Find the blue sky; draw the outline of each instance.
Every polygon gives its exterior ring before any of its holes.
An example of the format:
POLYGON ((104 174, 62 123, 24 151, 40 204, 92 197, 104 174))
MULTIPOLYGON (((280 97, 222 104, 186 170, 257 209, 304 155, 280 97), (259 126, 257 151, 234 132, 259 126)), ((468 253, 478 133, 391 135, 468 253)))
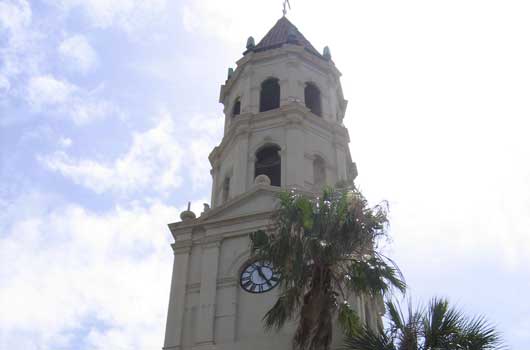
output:
MULTIPOLYGON (((219 86, 240 57, 249 34, 259 40, 281 15, 281 1, 58 0, 51 1, 0 0, 0 310, 0 349, 159 349, 162 345, 172 261, 167 223, 175 221, 189 200, 197 212, 210 197, 209 152, 222 138, 222 108, 218 102, 219 86)), ((530 87, 530 6, 524 1, 411 1, 349 2, 293 1, 289 18, 319 50, 327 44, 340 71, 348 109, 344 123, 350 130, 352 155, 359 168, 358 184, 373 203, 386 198, 390 202, 392 243, 385 247, 400 265, 415 299, 425 300, 434 295, 446 296, 470 314, 482 313, 496 323, 513 349, 523 349, 530 341, 530 170, 529 105, 530 87)))

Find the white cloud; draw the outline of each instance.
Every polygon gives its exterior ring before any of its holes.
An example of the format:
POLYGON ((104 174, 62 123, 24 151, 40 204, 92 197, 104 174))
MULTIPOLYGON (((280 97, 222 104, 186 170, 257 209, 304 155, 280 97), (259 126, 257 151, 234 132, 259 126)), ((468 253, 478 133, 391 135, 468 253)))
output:
POLYGON ((222 137, 223 123, 223 118, 213 115, 208 115, 196 114, 191 117, 188 122, 188 129, 198 136, 189 140, 191 152, 186 156, 193 166, 189 170, 193 180, 192 185, 194 189, 198 189, 210 183, 211 179, 210 170, 211 167, 208 158, 209 154, 222 137))
MULTIPOLYGON (((39 64, 42 59, 42 39, 40 34, 31 28, 32 22, 32 13, 30 5, 27 1, 7 0, 0 3, 0 31, 3 45, 0 49, 0 76, 4 77, 4 82, 8 81, 11 88, 16 87, 16 82, 20 76, 36 72, 39 64)), ((11 89, 11 93, 17 89, 11 89)))
MULTIPOLYGON (((46 73, 52 69, 53 65, 52 60, 56 60, 56 38, 55 34, 57 27, 63 27, 62 16, 57 14, 58 21, 53 21, 46 17, 33 17, 30 5, 27 1, 8 1, 0 3, 0 26, 4 46, 0 48, 0 100, 2 104, 14 106, 18 105, 19 101, 27 101, 34 110, 45 114, 69 118, 75 123, 80 125, 104 118, 110 115, 122 116, 117 107, 98 95, 100 88, 86 89, 46 73)), ((83 36, 79 35, 65 39, 59 46, 59 53, 69 66, 73 67, 82 72, 86 72, 93 68, 97 61, 97 55, 83 36)), ((28 119, 26 115, 9 115, 2 119, 2 123, 7 124, 15 123, 20 120, 28 119)))
POLYGON ((120 110, 110 102, 95 98, 89 95, 82 95, 75 98, 70 105, 65 107, 67 108, 65 112, 75 123, 81 125, 107 118, 112 115, 121 118, 122 115, 120 110))
POLYGON ((20 29, 29 25, 31 21, 32 13, 29 3, 27 1, 19 0, 9 1, 11 0, 7 0, 0 3, 0 26, 10 31, 16 31, 20 29))
POLYGON ((96 65, 98 61, 97 53, 92 47, 83 35, 73 35, 64 40, 58 47, 59 52, 73 68, 83 73, 85 73, 93 69, 96 65))
POLYGON ((155 202, 146 207, 133 206, 129 208, 117 207, 104 214, 90 212, 75 204, 52 201, 46 196, 34 194, 20 197, 9 206, 8 216, 3 215, 3 228, 0 240, 0 310, 0 349, 37 349, 72 348, 107 349, 111 348, 142 349, 156 349, 162 345, 172 261, 169 233, 165 224, 177 220, 178 209, 155 202))
POLYGON ((61 150, 51 155, 38 157, 40 161, 51 170, 58 172, 69 178, 76 183, 87 187, 99 193, 107 191, 113 191, 123 193, 142 191, 148 189, 152 189, 162 192, 177 188, 181 182, 181 162, 184 151, 177 138, 177 126, 169 114, 163 112, 157 125, 147 131, 133 134, 132 143, 128 151, 124 154, 111 162, 105 163, 84 159, 74 159, 61 150))
POLYGON ((0 100, 4 98, 8 92, 10 88, 10 83, 7 77, 1 74, 0 75, 0 100))
POLYGON ((57 114, 69 118, 75 123, 81 125, 105 118, 111 115, 119 115, 120 113, 115 106, 105 100, 97 98, 95 93, 98 89, 91 91, 87 91, 66 81, 60 80, 50 75, 41 75, 30 78, 28 85, 26 100, 36 111, 57 114))
POLYGON ((63 148, 67 148, 71 146, 72 144, 72 139, 71 139, 67 137, 61 137, 58 142, 59 146, 63 148))
POLYGON ((109 191, 121 194, 131 194, 149 190, 154 190, 160 193, 165 194, 180 187, 184 175, 191 184, 193 190, 198 190, 207 186, 211 182, 210 168, 208 157, 209 153, 218 142, 222 135, 223 119, 215 116, 193 115, 187 122, 186 126, 187 133, 182 134, 182 125, 178 125, 170 114, 163 112, 158 117, 158 122, 154 127, 143 132, 137 132, 133 134, 131 144, 127 152, 108 162, 73 157, 61 149, 52 154, 38 156, 38 160, 47 168, 60 174, 70 179, 75 183, 86 187, 98 193, 109 191))
POLYGON ((145 27, 150 24, 159 21, 167 15, 167 7, 168 5, 166 0, 153 0, 149 1, 135 0, 116 0, 112 1, 104 0, 62 0, 58 2, 52 2, 57 6, 61 6, 65 11, 70 11, 75 8, 80 8, 93 25, 100 28, 116 27, 128 32, 132 32, 145 27))
POLYGON ((248 36, 253 35, 256 40, 260 40, 259 35, 264 35, 266 30, 270 29, 276 20, 280 18, 281 14, 281 3, 276 4, 279 6, 273 6, 268 2, 251 2, 243 0, 239 0, 231 1, 230 5, 225 2, 212 0, 196 1, 185 1, 181 9, 181 21, 184 28, 191 33, 199 32, 204 35, 222 39, 226 44, 233 45, 238 45, 243 48, 248 36))
POLYGON ((37 108, 41 108, 48 106, 60 105, 67 102, 73 96, 77 89, 77 87, 67 82, 58 80, 48 74, 44 76, 39 76, 31 78, 28 84, 28 100, 30 104, 37 108))

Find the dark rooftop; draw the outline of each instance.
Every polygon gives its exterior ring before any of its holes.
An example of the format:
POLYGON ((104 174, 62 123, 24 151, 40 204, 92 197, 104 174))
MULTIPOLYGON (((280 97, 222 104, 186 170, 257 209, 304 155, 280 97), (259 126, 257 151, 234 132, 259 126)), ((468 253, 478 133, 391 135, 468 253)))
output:
POLYGON ((311 53, 322 58, 322 56, 293 24, 284 16, 277 21, 276 23, 255 47, 251 48, 247 51, 263 51, 279 47, 287 43, 302 46, 311 53))

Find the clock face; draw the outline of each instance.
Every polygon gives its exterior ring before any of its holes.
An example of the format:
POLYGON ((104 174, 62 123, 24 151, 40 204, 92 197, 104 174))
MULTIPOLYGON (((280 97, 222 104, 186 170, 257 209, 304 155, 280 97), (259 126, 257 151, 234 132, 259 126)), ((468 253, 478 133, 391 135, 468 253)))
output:
POLYGON ((274 270, 272 264, 266 261, 258 260, 247 265, 241 273, 240 280, 241 287, 246 291, 252 293, 264 293, 274 288, 279 282, 280 278, 280 274, 274 270))

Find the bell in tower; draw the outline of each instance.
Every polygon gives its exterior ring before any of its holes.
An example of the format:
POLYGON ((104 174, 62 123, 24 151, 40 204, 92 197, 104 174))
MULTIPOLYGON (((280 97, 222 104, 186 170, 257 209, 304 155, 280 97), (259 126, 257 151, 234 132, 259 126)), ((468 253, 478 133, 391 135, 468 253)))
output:
MULTIPOLYGON (((280 192, 292 188, 305 193, 319 193, 324 186, 354 180, 357 171, 350 155, 348 131, 342 123, 347 105, 340 83, 340 73, 333 62, 328 47, 321 54, 284 15, 256 45, 252 37, 247 41, 246 49, 235 70, 230 70, 225 84, 221 86, 220 101, 224 106, 225 125, 223 138, 218 146, 213 149, 209 157, 212 177, 211 207, 196 218, 191 212, 181 216, 183 220, 169 225, 173 238, 174 263, 165 338, 164 349, 201 349, 240 350, 290 349, 295 325, 289 325, 277 333, 264 331, 262 318, 276 300, 278 291, 274 282, 266 288, 254 287, 246 277, 255 262, 249 260, 249 234, 268 226, 280 192)), ((362 321, 375 327, 383 310, 373 302, 357 297, 354 305, 362 321)), ((259 271, 268 271, 266 266, 261 266, 259 271)), ((270 270, 271 282, 275 278, 270 270)))

